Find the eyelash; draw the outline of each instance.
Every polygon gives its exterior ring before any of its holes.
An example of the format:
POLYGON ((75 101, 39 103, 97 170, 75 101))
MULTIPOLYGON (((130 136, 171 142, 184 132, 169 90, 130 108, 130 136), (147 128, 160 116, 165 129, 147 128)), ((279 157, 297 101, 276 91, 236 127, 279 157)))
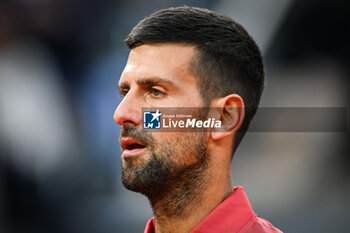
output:
MULTIPOLYGON (((158 98, 160 94, 161 95, 162 95, 166 94, 158 89, 152 87, 150 88, 149 89, 149 93, 152 94, 153 94, 153 91, 155 91, 159 92, 159 95, 157 96, 152 95, 154 96, 152 97, 158 98)), ((122 89, 124 90, 120 90, 120 94, 121 98, 124 98, 128 92, 130 90, 128 89, 122 89)))
POLYGON ((152 87, 149 89, 151 94, 152 94, 153 97, 158 98, 160 97, 158 96, 161 96, 165 94, 165 93, 161 91, 158 89, 152 87), (159 92, 159 95, 153 95, 153 91, 155 91, 159 92))

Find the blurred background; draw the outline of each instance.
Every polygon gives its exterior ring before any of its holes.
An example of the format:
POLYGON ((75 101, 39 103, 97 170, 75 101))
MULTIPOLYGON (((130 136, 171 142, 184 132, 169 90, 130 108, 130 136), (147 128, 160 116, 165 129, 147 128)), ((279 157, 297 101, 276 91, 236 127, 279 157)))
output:
MULTIPOLYGON (((190 1, 172 0, 118 0, 0 0, 0 233, 132 233, 143 232, 145 223, 153 215, 147 199, 141 195, 125 190, 120 183, 120 151, 118 141, 119 129, 112 117, 115 109, 120 101, 117 84, 128 55, 128 50, 123 41, 129 32, 138 21, 156 10, 173 6, 189 5, 208 8, 227 15, 241 23, 256 40, 262 50, 267 68, 267 85, 260 104, 264 107, 349 107, 350 5, 346 0, 319 1, 313 0, 194 0, 190 1)), ((234 184, 244 186, 256 213, 268 220, 285 232, 303 233, 350 232, 348 217, 350 205, 349 134, 347 130, 343 132, 249 132, 238 149, 232 163, 234 184)))

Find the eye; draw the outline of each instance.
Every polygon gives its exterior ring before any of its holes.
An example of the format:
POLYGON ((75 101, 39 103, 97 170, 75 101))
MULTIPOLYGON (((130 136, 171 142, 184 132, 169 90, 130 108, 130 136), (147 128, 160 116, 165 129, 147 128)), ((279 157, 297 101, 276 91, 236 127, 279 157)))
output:
POLYGON ((130 89, 120 89, 120 95, 121 97, 125 97, 129 90, 130 89))
POLYGON ((157 89, 153 88, 151 88, 151 93, 153 97, 158 97, 164 94, 163 92, 157 89))

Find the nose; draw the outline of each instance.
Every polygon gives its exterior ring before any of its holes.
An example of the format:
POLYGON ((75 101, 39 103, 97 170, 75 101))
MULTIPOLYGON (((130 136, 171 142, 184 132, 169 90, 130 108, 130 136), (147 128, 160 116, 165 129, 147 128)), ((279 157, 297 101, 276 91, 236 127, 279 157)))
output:
POLYGON ((136 125, 134 126, 141 124, 141 108, 140 101, 135 98, 130 90, 127 95, 124 98, 115 111, 114 115, 113 117, 116 123, 123 126, 130 125, 136 125))

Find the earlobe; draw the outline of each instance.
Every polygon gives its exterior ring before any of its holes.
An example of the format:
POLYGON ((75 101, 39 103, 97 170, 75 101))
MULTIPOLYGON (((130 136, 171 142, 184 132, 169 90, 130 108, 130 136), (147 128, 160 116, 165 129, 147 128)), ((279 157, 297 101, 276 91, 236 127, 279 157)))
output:
POLYGON ((215 116, 216 119, 220 119, 221 123, 221 128, 214 128, 211 132, 211 138, 215 141, 234 134, 238 131, 242 124, 244 119, 245 111, 243 99, 239 95, 235 94, 232 94, 216 100, 215 105, 215 110, 211 114, 215 116))

